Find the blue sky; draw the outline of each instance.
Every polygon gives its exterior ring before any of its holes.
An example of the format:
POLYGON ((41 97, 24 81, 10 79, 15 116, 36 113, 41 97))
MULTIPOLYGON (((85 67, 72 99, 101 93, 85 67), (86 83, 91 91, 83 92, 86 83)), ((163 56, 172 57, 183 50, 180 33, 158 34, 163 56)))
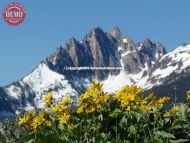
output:
MULTIPOLYGON (((94 27, 99 26, 105 31, 110 31, 111 27, 116 25, 119 26, 124 35, 129 35, 135 42, 142 41, 147 37, 155 41, 159 41, 163 43, 168 51, 170 51, 184 42, 189 43, 190 41, 190 8, 189 10, 190 1, 186 0, 128 0, 57 0, 53 1, 37 0, 15 0, 25 6, 27 12, 27 16, 25 22, 19 26, 13 27, 6 24, 1 15, 0 22, 0 86, 6 85, 23 77, 34 69, 40 61, 44 59, 49 55, 54 52, 55 48, 65 43, 69 38, 73 36, 80 40, 94 27)), ((8 0, 0 0, 0 10, 2 16, 3 7, 11 1, 8 0)))

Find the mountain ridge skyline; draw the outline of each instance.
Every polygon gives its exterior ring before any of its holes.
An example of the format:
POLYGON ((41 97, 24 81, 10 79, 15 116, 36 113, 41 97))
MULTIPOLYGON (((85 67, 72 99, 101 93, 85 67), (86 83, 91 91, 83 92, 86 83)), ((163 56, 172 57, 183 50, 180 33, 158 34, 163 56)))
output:
MULTIPOLYGON (((27 73, 28 73, 37 65, 39 61, 44 59, 47 55, 51 54, 56 46, 59 46, 73 36, 80 40, 92 27, 99 26, 108 32, 113 25, 119 26, 123 33, 127 33, 135 41, 141 41, 148 37, 155 41, 161 41, 166 47, 168 51, 179 46, 185 42, 190 43, 189 36, 190 38, 189 27, 190 23, 189 16, 189 1, 178 1, 172 2, 163 0, 155 1, 136 1, 138 0, 130 1, 112 1, 108 2, 99 0, 91 2, 86 0, 81 2, 70 0, 72 1, 59 1, 57 2, 47 1, 45 7, 43 1, 19 1, 26 9, 26 21, 19 26, 13 27, 8 26, 2 19, 0 23, 1 32, 0 33, 1 40, 0 45, 1 49, 0 56, 0 64, 1 70, 0 79, 0 85, 6 85, 18 79, 27 73)), ((0 9, 2 10, 10 1, 0 1, 0 9)))
MULTIPOLYGON (((5 86, 9 84, 11 84, 11 82, 21 79, 19 78, 21 77, 27 74, 27 73, 29 74, 33 69, 39 61, 40 60, 44 60, 42 59, 46 58, 47 55, 43 54, 40 55, 42 56, 35 61, 37 62, 30 64, 33 66, 29 66, 29 65, 25 63, 25 64, 26 65, 22 66, 21 67, 22 63, 21 61, 19 65, 20 67, 20 68, 24 69, 20 71, 22 71, 22 75, 21 73, 19 77, 17 74, 17 77, 15 77, 6 82, 2 82, 2 84, 0 80, 0 86, 5 86), (30 69, 31 70, 26 70, 26 69, 30 69)), ((177 45, 177 46, 171 48, 170 46, 170 48, 166 47, 167 51, 171 51, 175 49, 177 47, 185 43, 189 43, 187 42, 179 42, 177 45)), ((71 37, 64 41, 66 42, 65 43, 70 40, 70 39, 74 37, 76 39, 79 41, 83 38, 83 36, 79 38, 77 38, 74 36, 71 37)), ((58 46, 50 46, 53 47, 59 47, 64 45, 63 43, 64 43, 63 41, 62 44, 61 43, 59 44, 54 44, 56 45, 60 45, 58 46)), ((54 50, 56 48, 51 48, 48 53, 49 54, 51 54, 54 50)), ((145 38, 140 40, 141 41, 145 40, 146 39, 153 39, 150 37, 146 36, 145 38)), ((134 36, 132 38, 135 42, 138 41, 133 39, 135 39, 134 36)), ((101 27, 99 26, 94 26, 94 27, 90 29, 92 29, 96 27, 101 27)), ((15 74, 13 73, 9 74, 10 76, 15 74)), ((127 35, 129 35, 131 37, 128 33, 127 35)), ((27 58, 26 58, 27 60, 29 59, 27 58)), ((160 40, 155 40, 158 41, 160 40)), ((16 66, 15 64, 14 66, 16 66)), ((3 70, 5 70, 4 68, 3 70)), ((8 72, 10 72, 9 70, 8 72)))
MULTIPOLYGON (((131 39, 134 39, 129 36, 131 35, 122 34, 122 33, 119 27, 117 26, 111 26, 113 27, 109 30, 111 31, 104 31, 100 26, 96 26, 92 28, 91 29, 91 30, 81 38, 79 39, 78 39, 73 36, 69 38, 68 39, 65 43, 61 44, 59 44, 60 46, 55 47, 57 48, 53 48, 53 50, 47 57, 47 55, 39 61, 37 62, 40 63, 45 62, 48 57, 52 55, 52 53, 53 53, 58 49, 64 47, 68 42, 69 44, 69 41, 73 40, 73 39, 80 43, 81 41, 85 39, 86 35, 87 37, 89 33, 90 34, 94 29, 99 29, 106 33, 111 34, 111 33, 113 29, 114 28, 118 28, 120 31, 121 37, 127 37, 131 39)), ((7 84, 3 85, 0 85, 0 87, 5 87, 11 85, 13 83, 23 79, 25 77, 31 73, 37 68, 39 64, 37 64, 33 67, 31 67, 32 70, 26 73, 25 73, 20 77, 17 78, 19 79, 11 81, 7 84)), ((133 41, 136 43, 141 43, 145 41, 146 40, 151 40, 149 41, 153 40, 149 37, 146 38, 141 41, 133 41)), ((164 48, 168 51, 166 52, 171 52, 166 48, 164 48)), ((161 42, 159 41, 154 41, 159 43, 161 42)), ((171 51, 175 50, 175 48, 172 50, 171 51)), ((163 46, 165 47, 164 44, 163 46)))
MULTIPOLYGON (((69 38, 68 39, 65 43, 61 44, 58 45, 61 45, 56 47, 58 48, 54 48, 53 52, 57 49, 64 46, 66 44, 71 40, 73 39, 77 41, 77 42, 81 42, 81 40, 82 40, 91 32, 95 29, 99 29, 103 30, 103 32, 105 31, 102 29, 101 28, 100 26, 96 26, 92 28, 91 29, 86 35, 79 39, 78 39, 73 36, 69 38)), ((8 86, 17 81, 21 80, 28 75, 33 72, 38 65, 38 64, 33 67, 30 67, 33 69, 27 73, 23 73, 25 74, 23 75, 16 80, 11 81, 7 84, 3 85, 0 85, 0 87, 4 87, 8 86)), ((121 29, 117 26, 112 26, 111 30, 107 32, 104 33, 110 33, 111 35, 111 33, 114 27, 115 29, 115 27, 119 29, 119 30, 121 29)), ((141 43, 146 40, 150 40, 151 41, 150 39, 152 38, 148 37, 146 38, 140 42, 138 41, 137 43, 141 43)), ((120 33, 123 37, 127 37, 131 38, 130 35, 126 35, 125 33, 124 36, 120 30, 121 33, 120 33)), ((40 61, 38 61, 38 63, 45 62, 44 58, 45 60, 48 56, 45 57, 40 61)), ((171 52, 175 50, 177 47, 176 47, 171 50, 167 50, 169 49, 165 48, 167 51, 167 52, 171 52)), ((189 44, 187 43, 183 42, 185 43, 180 44, 182 45, 185 44, 189 44)), ((161 41, 155 41, 159 43, 161 41)), ((49 55, 50 55, 53 53, 51 52, 49 55)), ((180 46, 179 44, 178 48, 180 46)), ((163 46, 165 47, 164 44, 163 46)), ((136 42, 135 40, 134 42, 136 42)))
POLYGON ((90 85, 92 81, 96 80, 102 83, 104 91, 111 93, 113 93, 127 85, 136 85, 142 88, 146 91, 150 90, 154 92, 159 96, 162 96, 166 94, 171 97, 171 101, 172 103, 174 92, 179 94, 177 101, 183 101, 185 97, 185 92, 190 88, 188 85, 189 81, 185 81, 190 77, 190 45, 183 45, 170 52, 167 52, 163 45, 159 42, 154 42, 149 39, 146 39, 142 42, 134 42, 130 37, 121 35, 118 28, 114 28, 113 32, 104 32, 100 27, 92 29, 89 33, 88 32, 82 41, 77 41, 76 39, 72 38, 64 45, 58 48, 51 54, 41 62, 37 66, 31 73, 19 80, 5 87, 0 87, 0 105, 0 113, 18 113, 23 110, 43 108, 43 101, 44 93, 50 90, 52 91, 56 102, 58 102, 67 95, 69 95, 73 104, 77 102, 79 97, 90 85), (86 66, 95 67, 122 67, 122 70, 99 70, 101 71, 85 70, 69 71, 63 68, 67 66, 76 67, 86 66), (174 91, 174 86, 178 89, 174 91))

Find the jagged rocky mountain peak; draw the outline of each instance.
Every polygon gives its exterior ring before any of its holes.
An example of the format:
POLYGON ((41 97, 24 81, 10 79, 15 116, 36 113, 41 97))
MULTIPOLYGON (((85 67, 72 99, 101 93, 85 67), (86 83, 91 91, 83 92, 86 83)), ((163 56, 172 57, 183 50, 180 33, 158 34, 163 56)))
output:
POLYGON ((77 44, 79 42, 74 38, 76 37, 71 37, 66 45, 68 44, 69 45, 73 46, 77 44))
MULTIPOLYGON (((120 31, 118 27, 113 27, 111 33, 107 33, 103 31, 100 27, 95 27, 87 34, 81 42, 79 42, 74 38, 70 38, 63 48, 61 48, 58 51, 62 54, 56 54, 48 58, 50 62, 51 68, 62 74, 68 72, 60 68, 66 65, 75 66, 81 66, 104 67, 121 67, 122 65, 126 72, 127 73, 134 73, 132 74, 138 73, 145 68, 150 68, 157 58, 165 54, 164 51, 165 48, 160 44, 154 43, 149 39, 145 39, 144 42, 135 43, 129 36, 122 37, 120 31), (118 40, 115 36, 119 36, 118 40), (52 62, 53 60, 53 64, 51 64, 52 62)), ((81 75, 88 75, 86 76, 92 78, 96 77, 100 80, 106 79, 110 74, 118 74, 120 71, 110 71, 83 71, 81 75)), ((77 71, 73 71, 69 73, 80 73, 77 71)))
POLYGON ((95 27, 93 28, 92 29, 89 33, 88 36, 93 37, 91 36, 96 36, 104 34, 103 35, 106 33, 99 27, 95 27))
POLYGON ((114 26, 113 28, 112 26, 111 33, 110 31, 111 36, 118 40, 119 40, 123 37, 122 36, 121 32, 118 26, 114 26))
POLYGON ((145 47, 151 47, 153 44, 153 42, 148 38, 146 38, 143 43, 145 47))
POLYGON ((56 100, 61 100, 61 98, 67 95, 70 95, 71 99, 76 102, 78 100, 78 96, 85 91, 93 80, 97 80, 104 84, 104 90, 112 93, 128 84, 135 84, 147 90, 154 89, 155 92, 161 95, 161 91, 165 90, 164 86, 167 85, 167 94, 172 96, 172 88, 170 91, 170 86, 185 90, 190 86, 185 86, 182 81, 183 80, 190 78, 190 45, 181 46, 168 53, 163 45, 159 42, 154 42, 147 38, 142 42, 136 42, 128 36, 122 36, 121 32, 118 27, 113 27, 111 32, 105 32, 99 27, 95 27, 80 41, 79 41, 73 37, 68 40, 65 44, 57 48, 53 54, 49 56, 42 62, 29 74, 20 80, 0 89, 0 112, 10 112, 15 113, 21 109, 36 108, 40 108, 43 104, 42 100, 45 92, 52 90, 55 96, 56 100), (118 69, 110 70, 106 69, 102 70, 93 70, 89 69, 81 70, 68 70, 67 67, 118 67, 118 69), (9 106, 6 109, 5 106, 9 106))

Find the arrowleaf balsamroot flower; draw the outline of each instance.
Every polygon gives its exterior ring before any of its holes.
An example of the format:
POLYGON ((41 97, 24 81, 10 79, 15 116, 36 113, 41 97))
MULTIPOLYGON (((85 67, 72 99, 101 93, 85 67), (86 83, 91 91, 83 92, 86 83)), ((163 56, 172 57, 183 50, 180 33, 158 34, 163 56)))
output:
POLYGON ((59 105, 56 105, 51 107, 51 111, 54 113, 56 113, 60 112, 60 110, 59 105))
POLYGON ((130 111, 131 110, 134 108, 135 108, 139 107, 137 106, 140 102, 142 99, 143 98, 139 95, 142 91, 143 90, 139 87, 135 86, 131 85, 133 86, 127 86, 122 89, 115 94, 114 96, 114 100, 116 100, 122 109, 130 111))
POLYGON ((52 126, 52 122, 50 121, 45 121, 45 123, 47 127, 51 127, 52 126))
POLYGON ((77 112, 78 114, 83 113, 92 113, 99 112, 101 111, 101 107, 105 104, 107 103, 110 98, 109 94, 107 92, 103 92, 102 86, 103 86, 102 84, 95 82, 93 82, 91 86, 85 93, 80 96, 79 104, 78 107, 77 112))
POLYGON ((75 125, 71 123, 72 124, 67 124, 67 128, 70 130, 74 129, 75 127, 75 125))
POLYGON ((69 96, 66 96, 66 97, 62 99, 63 100, 59 103, 61 107, 62 105, 63 107, 69 104, 70 99, 69 96))
POLYGON ((58 121, 62 124, 64 124, 70 119, 70 115, 66 113, 63 113, 63 115, 60 115, 58 119, 60 120, 58 121))
POLYGON ((170 99, 170 97, 167 97, 165 96, 163 97, 159 99, 158 98, 157 104, 163 104, 167 103, 170 99))
POLYGON ((157 106, 161 104, 165 104, 171 98, 167 97, 164 97, 157 99, 156 95, 154 93, 150 93, 147 97, 144 97, 140 94, 142 93, 142 89, 139 87, 132 85, 131 86, 127 86, 125 87, 121 90, 117 92, 114 96, 114 100, 116 100, 120 107, 123 109, 128 111, 136 109, 145 110, 151 110, 157 107, 157 106))
POLYGON ((166 115, 170 116, 174 116, 178 111, 179 113, 179 106, 177 105, 175 106, 173 106, 170 110, 166 112, 166 115))
MULTIPOLYGON (((190 129, 188 125, 189 121, 190 107, 190 89, 187 93, 187 102, 174 106, 169 110, 163 105, 171 99, 167 96, 158 98, 153 92, 148 95, 144 95, 141 88, 133 85, 124 87, 124 88, 116 92, 110 99, 110 95, 106 92, 103 91, 102 84, 95 82, 93 82, 89 89, 85 93, 80 96, 77 111, 71 110, 70 99, 68 96, 64 97, 59 103, 52 102, 53 97, 52 92, 48 92, 47 96, 44 97, 45 107, 36 112, 26 114, 18 119, 18 124, 28 131, 26 134, 26 142, 32 140, 38 142, 79 142, 95 142, 147 142, 151 141, 156 142, 170 142, 170 138, 173 141, 185 138, 185 140, 189 141, 189 131, 190 129)), ((24 141, 22 137, 20 141, 24 141)))
POLYGON ((46 120, 45 117, 45 113, 42 111, 40 111, 37 116, 35 116, 32 120, 30 124, 31 129, 35 131, 36 131, 39 126, 43 124, 46 120))
POLYGON ((67 96, 63 98, 61 102, 55 105, 50 108, 51 112, 54 113, 55 116, 57 116, 60 123, 63 124, 67 123, 67 122, 70 118, 70 109, 68 105, 69 105, 70 100, 71 99, 67 96))
POLYGON ((187 100, 190 100, 190 90, 188 90, 187 93, 187 100))
POLYGON ((69 106, 68 105, 70 100, 71 99, 67 96, 63 98, 61 102, 56 105, 55 105, 51 107, 51 111, 56 114, 61 115, 64 113, 69 113, 70 111, 69 110, 69 106))
POLYGON ((31 115, 29 114, 27 114, 22 117, 20 117, 18 122, 19 126, 23 125, 23 124, 27 123, 27 121, 31 119, 31 115))
POLYGON ((52 102, 53 95, 51 91, 50 90, 44 98, 45 105, 43 106, 47 107, 51 107, 49 106, 53 103, 52 102))

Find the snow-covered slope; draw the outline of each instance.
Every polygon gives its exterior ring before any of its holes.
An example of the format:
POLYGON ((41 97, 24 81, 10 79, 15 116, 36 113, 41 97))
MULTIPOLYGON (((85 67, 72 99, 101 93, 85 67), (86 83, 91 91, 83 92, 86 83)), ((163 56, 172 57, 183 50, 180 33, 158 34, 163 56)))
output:
POLYGON ((190 45, 184 45, 186 46, 181 46, 177 48, 165 55, 159 60, 158 61, 153 67, 150 71, 148 75, 149 76, 149 80, 148 80, 152 86, 157 86, 161 84, 162 84, 166 77, 170 76, 171 74, 176 73, 180 74, 183 71, 190 67, 190 45), (151 83, 151 79, 154 79, 154 83, 153 80, 151 83))
POLYGON ((186 67, 190 66, 190 45, 185 45, 183 46, 179 46, 179 47, 175 49, 171 52, 163 56, 159 61, 160 62, 161 62, 165 59, 171 59, 171 60, 167 65, 167 66, 171 66, 172 65, 180 62, 183 65, 179 65, 179 68, 182 69, 186 68, 186 67))
POLYGON ((61 100, 64 96, 68 95, 72 97, 72 99, 77 98, 77 93, 72 87, 68 80, 65 79, 64 75, 61 75, 49 69, 49 68, 46 64, 42 63, 30 74, 21 81, 22 84, 26 84, 35 92, 36 96, 35 100, 40 103, 36 104, 40 106, 41 106, 41 101, 43 94, 44 94, 49 90, 53 91, 54 97, 52 97, 56 100, 61 100))
POLYGON ((64 75, 61 75, 49 69, 49 67, 44 63, 40 63, 37 67, 32 73, 28 75, 16 84, 11 85, 6 88, 5 87, 5 92, 14 99, 20 101, 18 100, 23 100, 23 98, 30 98, 28 97, 32 95, 30 94, 36 95, 30 100, 34 101, 26 100, 27 103, 23 103, 26 105, 26 110, 31 109, 35 106, 36 108, 40 108, 44 105, 43 101, 43 97, 45 96, 47 92, 51 90, 52 91, 54 96, 53 97, 55 101, 60 101, 63 97, 68 95, 70 96, 72 100, 77 101, 78 99, 78 91, 77 93, 73 87, 72 89, 72 87, 68 80, 65 79, 64 75), (31 103, 35 103, 32 106, 31 103))
POLYGON ((180 73, 185 70, 185 69, 190 67, 190 45, 185 45, 187 46, 181 46, 166 54, 154 64, 153 64, 151 68, 145 68, 140 72, 136 74, 127 74, 126 72, 122 71, 121 71, 119 75, 115 76, 109 76, 108 79, 102 82, 104 85, 104 89, 107 91, 113 92, 123 87, 128 84, 131 85, 137 85, 141 87, 146 90, 156 86, 162 85, 165 80, 165 78, 170 76, 173 73, 180 73))

